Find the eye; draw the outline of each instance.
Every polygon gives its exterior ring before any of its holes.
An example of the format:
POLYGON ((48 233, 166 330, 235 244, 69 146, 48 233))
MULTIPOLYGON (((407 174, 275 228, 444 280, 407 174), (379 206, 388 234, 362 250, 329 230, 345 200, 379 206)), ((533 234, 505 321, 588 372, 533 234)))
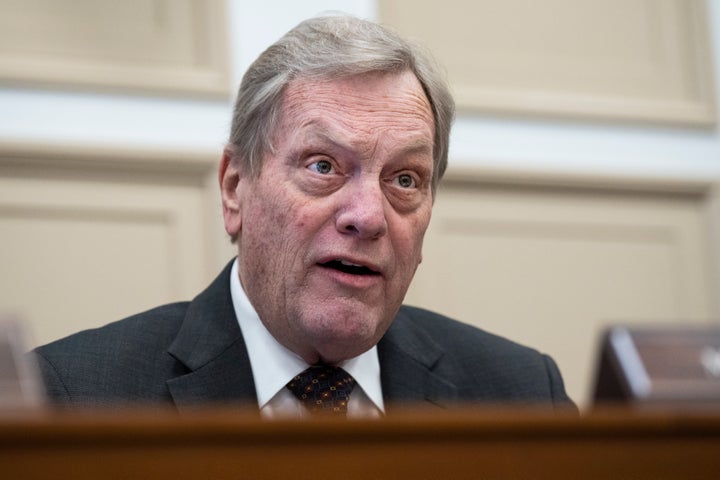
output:
POLYGON ((401 174, 396 177, 395 181, 400 187, 409 189, 410 188, 416 188, 416 182, 413 176, 409 174, 405 173, 406 174, 401 174))
POLYGON ((333 173, 334 168, 331 162, 327 160, 318 160, 308 165, 307 169, 308 168, 313 171, 320 174, 325 175, 333 173))

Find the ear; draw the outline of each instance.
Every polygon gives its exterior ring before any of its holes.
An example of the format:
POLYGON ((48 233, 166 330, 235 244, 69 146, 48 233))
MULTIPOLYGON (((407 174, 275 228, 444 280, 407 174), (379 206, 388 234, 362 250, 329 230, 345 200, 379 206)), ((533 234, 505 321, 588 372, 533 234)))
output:
POLYGON ((242 210, 241 193, 239 188, 240 180, 240 173, 237 164, 237 160, 233 160, 231 151, 226 147, 223 152, 218 174, 219 183, 221 194, 224 224, 226 232, 233 238, 237 237, 241 229, 241 216, 242 210))

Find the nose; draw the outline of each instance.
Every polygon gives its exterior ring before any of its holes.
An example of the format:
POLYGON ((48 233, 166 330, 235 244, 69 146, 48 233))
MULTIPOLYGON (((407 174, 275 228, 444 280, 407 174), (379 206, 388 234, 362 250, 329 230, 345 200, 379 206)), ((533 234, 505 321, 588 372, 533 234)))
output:
POLYGON ((373 239, 381 237, 387 233, 387 221, 385 213, 385 199, 380 184, 376 181, 359 182, 355 189, 347 189, 344 193, 343 202, 336 215, 336 227, 339 232, 356 236, 365 239, 373 239))

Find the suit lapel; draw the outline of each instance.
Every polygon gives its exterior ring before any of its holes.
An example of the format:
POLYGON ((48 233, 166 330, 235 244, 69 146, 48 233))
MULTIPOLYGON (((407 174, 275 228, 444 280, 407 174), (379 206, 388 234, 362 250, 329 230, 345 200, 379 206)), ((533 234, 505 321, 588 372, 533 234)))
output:
POLYGON ((257 410, 257 400, 251 367, 244 341, 233 308, 229 285, 231 262, 208 288, 194 299, 189 306, 183 323, 168 352, 188 369, 189 373, 168 380, 167 384, 174 401, 180 411, 206 402, 231 403, 241 407, 254 406, 257 410))
POLYGON ((432 406, 442 408, 447 408, 457 401, 457 386, 436 374, 434 370, 444 353, 443 349, 430 337, 414 324, 408 310, 402 308, 388 331, 378 345, 378 352, 381 368, 381 380, 387 410, 390 414, 396 408, 407 408, 407 406, 432 406))
MULTIPOLYGON (((258 408, 256 392, 247 350, 234 311, 229 287, 231 262, 208 288, 191 302, 182 325, 168 352, 190 371, 167 381, 168 388, 178 409, 182 411, 210 402, 258 408)), ((446 408, 457 400, 457 387, 433 371, 444 354, 443 349, 428 335, 414 324, 409 310, 402 308, 377 347, 381 368, 381 383, 388 413, 412 405, 446 408)))

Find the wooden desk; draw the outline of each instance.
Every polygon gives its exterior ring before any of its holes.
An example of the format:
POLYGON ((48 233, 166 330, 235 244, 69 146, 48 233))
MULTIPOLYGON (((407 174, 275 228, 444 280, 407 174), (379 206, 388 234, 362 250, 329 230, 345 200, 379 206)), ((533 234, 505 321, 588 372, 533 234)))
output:
POLYGON ((720 412, 703 411, 692 413, 652 412, 617 412, 595 413, 580 417, 551 415, 543 412, 483 410, 430 415, 417 412, 380 421, 266 422, 255 416, 222 411, 202 412, 189 416, 128 412, 51 415, 47 414, 0 415, 0 476, 5 479, 73 478, 98 480, 127 478, 174 479, 272 478, 285 479, 337 478, 342 479, 543 479, 547 478, 598 479, 720 478, 720 412))

